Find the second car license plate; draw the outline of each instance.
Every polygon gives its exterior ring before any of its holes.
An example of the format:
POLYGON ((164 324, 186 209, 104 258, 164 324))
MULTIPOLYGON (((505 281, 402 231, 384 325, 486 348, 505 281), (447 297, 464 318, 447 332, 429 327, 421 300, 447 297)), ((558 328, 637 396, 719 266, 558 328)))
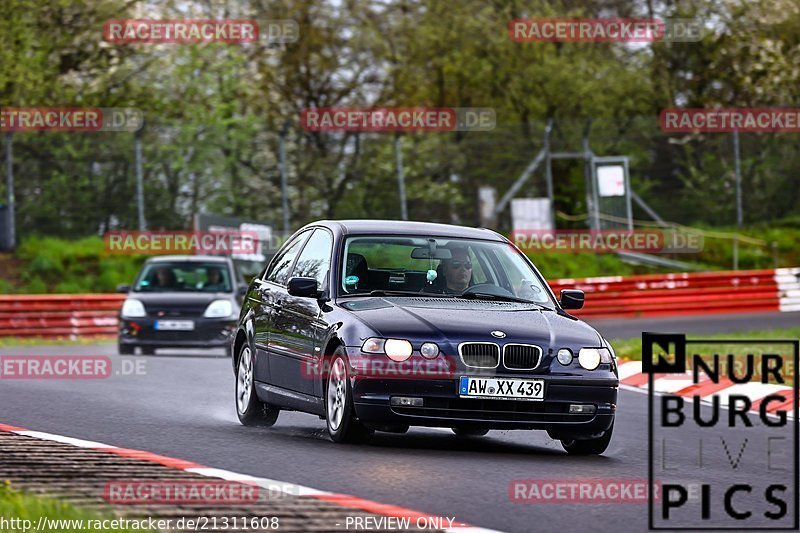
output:
POLYGON ((529 400, 543 400, 545 387, 544 380, 538 379, 528 379, 480 378, 461 376, 459 384, 459 396, 464 397, 529 400))
POLYGON ((190 331, 195 329, 194 321, 190 320, 157 320, 154 324, 154 329, 162 331, 190 331))

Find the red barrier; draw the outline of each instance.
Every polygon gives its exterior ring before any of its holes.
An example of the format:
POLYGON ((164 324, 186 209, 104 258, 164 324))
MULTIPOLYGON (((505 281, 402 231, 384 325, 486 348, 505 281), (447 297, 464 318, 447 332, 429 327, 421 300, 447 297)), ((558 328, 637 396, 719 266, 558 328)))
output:
POLYGON ((117 315, 125 297, 123 294, 81 294, 77 295, 0 295, 0 337, 32 337, 77 339, 83 337, 101 337, 110 338, 116 335, 118 327, 117 315))
POLYGON ((598 318, 683 315, 750 311, 779 311, 779 293, 775 270, 753 270, 751 271, 687 273, 556 280, 551 286, 557 295, 561 289, 574 288, 585 290, 586 298, 584 308, 574 313, 579 316, 598 318))
MULTIPOLYGON (((561 289, 576 288, 586 291, 586 302, 584 308, 574 313, 580 316, 597 318, 657 316, 765 311, 792 310, 785 304, 781 307, 781 292, 791 295, 796 289, 793 283, 790 288, 784 281, 782 290, 776 278, 799 275, 796 269, 723 272, 685 273, 556 280, 550 284, 557 296, 561 289)), ((87 295, 0 295, 0 336, 76 338, 90 336, 115 336, 117 331, 117 315, 125 296, 121 294, 91 294, 87 295)))

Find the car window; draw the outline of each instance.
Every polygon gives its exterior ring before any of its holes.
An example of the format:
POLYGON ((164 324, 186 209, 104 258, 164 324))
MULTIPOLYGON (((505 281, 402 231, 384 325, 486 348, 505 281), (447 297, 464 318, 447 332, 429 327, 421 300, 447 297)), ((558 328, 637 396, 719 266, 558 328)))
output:
POLYGON ((333 243, 332 235, 327 230, 317 228, 314 232, 305 245, 300 255, 293 271, 292 276, 301 277, 311 277, 317 279, 321 288, 323 289, 330 266, 333 243))
POLYGON ((341 294, 363 294, 375 291, 411 291, 423 294, 460 294, 470 287, 481 286, 479 292, 518 298, 539 303, 552 303, 543 282, 519 252, 507 243, 474 239, 452 239, 424 236, 372 236, 349 236, 345 242, 342 274, 337 284, 341 294))
POLYGON ((224 262, 171 261, 159 261, 146 264, 137 280, 133 290, 140 292, 167 292, 171 291, 194 292, 231 292, 233 285, 229 268, 224 262))
POLYGON ((499 250, 493 250, 496 257, 502 267, 502 271, 511 285, 511 289, 517 297, 539 302, 548 302, 548 297, 546 291, 542 285, 533 275, 529 266, 524 259, 509 246, 508 249, 509 253, 499 253, 499 250))
POLYGON ((472 279, 473 283, 477 284, 482 283, 486 283, 488 279, 480 260, 479 262, 478 257, 472 247, 469 247, 469 254, 470 258, 473 268, 473 275, 472 279))
POLYGON ((289 278, 290 270, 295 258, 299 252, 302 244, 311 231, 305 231, 298 235, 293 239, 278 253, 266 275, 265 280, 285 286, 289 278))

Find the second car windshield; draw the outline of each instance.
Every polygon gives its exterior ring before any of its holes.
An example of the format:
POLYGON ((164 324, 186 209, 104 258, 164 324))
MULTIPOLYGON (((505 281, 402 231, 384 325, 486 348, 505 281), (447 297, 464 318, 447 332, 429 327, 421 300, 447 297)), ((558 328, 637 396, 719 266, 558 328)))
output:
POLYGON ((552 303, 548 291, 539 277, 517 250, 507 243, 481 240, 386 236, 348 237, 344 250, 345 258, 340 287, 340 294, 359 294, 399 292, 445 295, 516 299, 545 304, 552 303))
POLYGON ((214 262, 156 262, 150 264, 146 264, 137 281, 134 290, 142 292, 167 292, 171 291, 190 292, 231 292, 231 282, 229 270, 224 263, 214 262))

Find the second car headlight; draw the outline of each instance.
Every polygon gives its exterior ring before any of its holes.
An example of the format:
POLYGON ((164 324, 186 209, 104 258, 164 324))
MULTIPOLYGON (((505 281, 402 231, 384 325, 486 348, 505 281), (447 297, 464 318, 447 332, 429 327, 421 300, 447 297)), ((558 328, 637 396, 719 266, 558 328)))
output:
POLYGON ((413 352, 412 344, 409 341, 400 339, 382 339, 373 337, 367 339, 362 346, 362 351, 366 353, 383 353, 395 362, 401 362, 410 358, 413 352))
POLYGON ((580 365, 587 370, 594 370, 602 363, 606 364, 611 363, 612 359, 610 351, 605 348, 582 348, 579 353, 578 360, 580 365))
POLYGON ((222 299, 211 301, 203 315, 206 318, 222 318, 231 316, 233 313, 233 307, 230 301, 222 299))
POLYGON ((121 315, 124 317, 133 318, 140 318, 146 316, 146 311, 142 302, 140 300, 129 298, 124 301, 121 311, 121 315))

